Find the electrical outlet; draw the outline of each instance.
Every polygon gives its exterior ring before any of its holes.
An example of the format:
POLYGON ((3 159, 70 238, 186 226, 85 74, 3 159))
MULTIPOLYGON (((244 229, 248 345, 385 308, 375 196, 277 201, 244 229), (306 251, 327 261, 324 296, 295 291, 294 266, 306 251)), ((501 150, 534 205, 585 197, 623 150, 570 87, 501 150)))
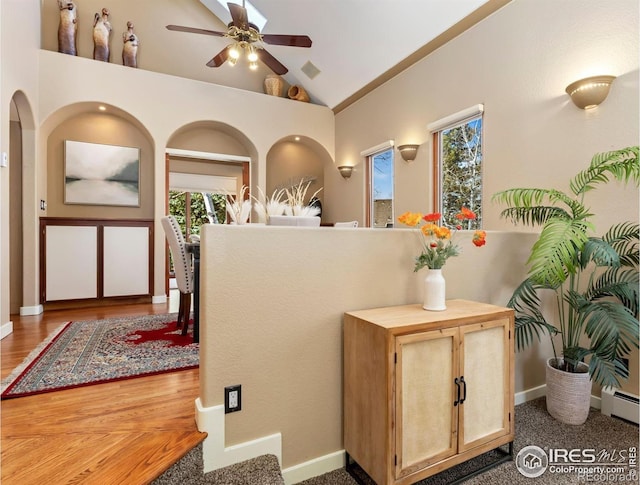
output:
POLYGON ((225 414, 227 413, 236 412, 241 410, 241 385, 237 385, 233 386, 229 386, 225 387, 225 414))

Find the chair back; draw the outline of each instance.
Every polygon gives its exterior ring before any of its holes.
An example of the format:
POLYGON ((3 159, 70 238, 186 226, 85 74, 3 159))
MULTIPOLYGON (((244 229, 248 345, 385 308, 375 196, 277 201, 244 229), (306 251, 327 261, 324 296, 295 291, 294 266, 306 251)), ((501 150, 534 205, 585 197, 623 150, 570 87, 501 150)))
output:
POLYGON ((342 222, 338 222, 334 223, 334 227, 353 228, 357 228, 358 226, 358 221, 356 220, 357 221, 342 222))
POLYGON ((172 256, 177 286, 181 293, 193 293, 193 273, 190 255, 186 252, 185 240, 177 221, 174 216, 170 215, 160 219, 167 239, 172 256))

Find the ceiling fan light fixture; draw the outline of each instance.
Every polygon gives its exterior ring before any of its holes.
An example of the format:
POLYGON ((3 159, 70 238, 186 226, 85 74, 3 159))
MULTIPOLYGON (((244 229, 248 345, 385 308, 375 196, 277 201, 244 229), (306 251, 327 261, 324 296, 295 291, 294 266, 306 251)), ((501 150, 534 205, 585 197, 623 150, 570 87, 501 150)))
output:
POLYGON ((231 58, 230 56, 227 62, 228 62, 230 66, 235 66, 237 62, 237 58, 231 58))
POLYGON ((252 70, 257 70, 258 66, 257 62, 255 61, 249 63, 249 68, 252 70))
POLYGON ((235 60, 236 62, 238 58, 239 60, 240 54, 240 50, 237 44, 233 44, 229 49, 229 58, 235 60))
POLYGON ((248 61, 251 63, 256 63, 258 60, 258 56, 256 51, 254 47, 253 46, 249 46, 249 51, 247 57, 248 61))

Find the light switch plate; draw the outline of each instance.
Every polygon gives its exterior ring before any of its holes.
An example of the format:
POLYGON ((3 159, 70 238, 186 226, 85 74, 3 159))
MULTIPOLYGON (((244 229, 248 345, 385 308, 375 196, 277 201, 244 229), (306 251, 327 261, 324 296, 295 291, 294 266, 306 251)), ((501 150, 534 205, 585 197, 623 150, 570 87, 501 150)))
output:
POLYGON ((0 166, 3 167, 7 167, 8 165, 8 156, 7 152, 2 152, 2 155, 0 161, 0 166))

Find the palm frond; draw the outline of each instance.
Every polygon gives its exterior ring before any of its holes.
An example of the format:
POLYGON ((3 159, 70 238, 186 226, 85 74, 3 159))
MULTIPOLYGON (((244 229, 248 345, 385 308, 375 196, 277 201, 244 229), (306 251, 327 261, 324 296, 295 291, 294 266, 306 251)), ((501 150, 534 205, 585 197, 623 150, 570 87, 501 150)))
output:
POLYGON ((594 156, 588 168, 578 173, 570 182, 570 188, 574 194, 579 195, 594 189, 599 183, 607 183, 610 175, 617 180, 627 182, 632 179, 637 185, 640 180, 639 150, 638 146, 634 146, 612 151, 599 153, 594 156))
POLYGON ((610 301, 589 302, 589 306, 582 310, 586 321, 585 332, 591 340, 591 346, 594 351, 603 354, 607 348, 615 355, 619 355, 618 348, 623 343, 627 348, 632 347, 638 348, 639 330, 640 326, 638 320, 629 309, 610 301), (613 350, 609 347, 613 345, 613 350))
POLYGON ((612 226, 602 238, 602 239, 610 244, 618 254, 620 259, 620 264, 624 266, 636 266, 640 264, 640 260, 638 248, 640 235, 640 227, 637 223, 629 222, 623 222, 612 226))
POLYGON ((510 221, 515 224, 522 223, 522 224, 531 226, 542 225, 552 218, 563 219, 570 219, 571 215, 563 209, 551 206, 536 206, 532 207, 511 207, 504 209, 499 216, 510 221))
POLYGON ((515 339, 517 350, 521 351, 533 344, 535 341, 539 341, 545 333, 550 336, 554 335, 558 333, 558 329, 554 326, 548 323, 540 311, 540 300, 537 291, 540 287, 535 285, 530 279, 526 279, 516 289, 508 303, 507 306, 514 309, 515 317, 515 339))
POLYGON ((638 315, 639 309, 638 299, 639 295, 640 276, 637 269, 631 268, 618 267, 609 269, 598 276, 585 292, 585 297, 591 301, 612 297, 617 299, 620 303, 631 311, 633 315, 638 315))
POLYGON ((609 243, 600 238, 590 237, 585 243, 580 253, 580 264, 583 270, 591 262, 595 263, 596 266, 607 267, 615 267, 620 265, 619 255, 609 243))
POLYGON ((560 286, 570 273, 577 273, 579 262, 576 258, 576 254, 583 246, 587 240, 586 230, 592 228, 592 224, 585 220, 552 220, 547 222, 533 247, 528 262, 531 266, 529 275, 536 283, 554 287, 560 286))
POLYGON ((578 201, 561 191, 554 189, 526 188, 515 188, 498 192, 492 197, 492 201, 509 206, 506 210, 501 213, 501 217, 509 217, 514 223, 521 222, 528 224, 543 224, 549 219, 554 217, 563 218, 584 218, 590 215, 585 207, 578 201), (543 204, 546 199, 553 204, 559 202, 563 203, 571 212, 555 205, 547 206, 543 204))

